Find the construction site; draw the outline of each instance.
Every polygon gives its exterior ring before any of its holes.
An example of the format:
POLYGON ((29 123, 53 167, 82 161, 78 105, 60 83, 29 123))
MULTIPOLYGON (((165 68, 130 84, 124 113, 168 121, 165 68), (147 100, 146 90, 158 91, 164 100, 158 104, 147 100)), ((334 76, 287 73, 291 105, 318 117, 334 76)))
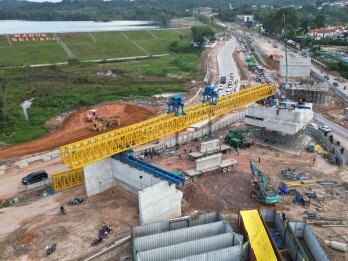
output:
MULTIPOLYGON (((180 260, 347 260, 348 181, 347 158, 341 148, 348 146, 347 133, 338 115, 332 116, 334 110, 343 111, 348 105, 324 83, 312 78, 310 60, 298 60, 289 67, 297 68, 296 62, 301 62, 306 69, 299 70, 305 75, 292 75, 290 81, 283 87, 281 52, 265 39, 257 38, 257 50, 262 50, 264 65, 258 64, 245 43, 245 36, 233 30, 229 39, 217 43, 214 47, 203 52, 203 60, 208 57, 206 78, 198 82, 196 87, 186 94, 170 94, 168 98, 154 98, 136 103, 111 103, 98 105, 58 117, 48 122, 55 130, 47 136, 0 150, 0 189, 1 209, 1 258, 5 260, 147 260, 151 261, 180 260), (27 185, 19 184, 22 177, 35 171, 45 169, 49 179, 27 185), (331 126, 332 131, 328 132, 315 128, 316 124, 331 126), (267 57, 272 54, 272 62, 267 63, 267 57), (222 75, 226 83, 221 82, 222 75)), ((288 73, 295 74, 299 71, 292 69, 288 73)))

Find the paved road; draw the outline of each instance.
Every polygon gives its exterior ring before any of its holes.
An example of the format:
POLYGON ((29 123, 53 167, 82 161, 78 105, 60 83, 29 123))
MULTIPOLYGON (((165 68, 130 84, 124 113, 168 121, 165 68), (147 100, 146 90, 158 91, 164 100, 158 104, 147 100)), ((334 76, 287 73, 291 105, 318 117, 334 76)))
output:
POLYGON ((233 72, 234 78, 233 76, 233 81, 232 86, 235 87, 237 92, 239 89, 240 77, 238 73, 237 67, 232 56, 235 49, 237 45, 237 42, 235 38, 233 38, 226 42, 224 46, 220 51, 217 57, 218 64, 219 70, 220 75, 224 75, 227 76, 227 82, 226 84, 222 84, 218 83, 218 86, 222 85, 224 86, 224 90, 220 90, 219 92, 219 96, 220 96, 226 92, 228 82, 230 79, 230 73, 233 72), (233 82, 237 80, 238 80, 238 82, 237 87, 233 82))

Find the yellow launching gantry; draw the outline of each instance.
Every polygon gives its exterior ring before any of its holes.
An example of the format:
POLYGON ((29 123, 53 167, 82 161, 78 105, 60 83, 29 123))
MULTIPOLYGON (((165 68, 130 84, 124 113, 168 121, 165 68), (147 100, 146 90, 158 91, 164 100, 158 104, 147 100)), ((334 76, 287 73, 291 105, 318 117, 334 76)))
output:
POLYGON ((172 133, 180 131, 200 122, 211 119, 239 108, 268 97, 275 94, 275 85, 262 84, 244 90, 227 95, 218 99, 218 103, 214 105, 207 102, 191 106, 185 108, 185 114, 177 116, 173 113, 164 115, 118 129, 76 142, 60 147, 61 155, 61 159, 64 164, 69 164, 72 169, 80 168, 86 165, 129 149, 158 139, 172 133))

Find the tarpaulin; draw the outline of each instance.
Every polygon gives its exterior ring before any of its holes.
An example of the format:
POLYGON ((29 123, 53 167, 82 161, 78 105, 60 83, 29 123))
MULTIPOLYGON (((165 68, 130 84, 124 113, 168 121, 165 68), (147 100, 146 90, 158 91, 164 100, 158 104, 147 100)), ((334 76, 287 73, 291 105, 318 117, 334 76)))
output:
POLYGON ((260 261, 276 261, 277 259, 271 244, 270 240, 264 227, 259 214, 257 210, 245 210, 240 212, 244 225, 245 229, 248 235, 251 247, 257 260, 260 261))

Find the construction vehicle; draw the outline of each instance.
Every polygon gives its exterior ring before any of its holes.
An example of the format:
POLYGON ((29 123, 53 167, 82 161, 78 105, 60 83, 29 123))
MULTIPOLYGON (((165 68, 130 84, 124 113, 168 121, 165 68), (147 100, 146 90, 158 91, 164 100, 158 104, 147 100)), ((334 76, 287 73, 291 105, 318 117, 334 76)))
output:
POLYGON ((120 126, 120 121, 119 117, 115 117, 109 118, 104 117, 93 121, 93 123, 91 129, 95 131, 102 131, 106 130, 107 127, 110 127, 116 125, 116 126, 120 126))
POLYGON ((252 184, 254 184, 254 188, 252 193, 252 197, 255 199, 267 204, 273 204, 277 203, 280 199, 280 197, 275 189, 267 184, 266 178, 259 168, 251 161, 250 162, 250 166, 252 174, 252 184), (258 175, 259 179, 256 179, 258 175))
POLYGON ((102 117, 100 115, 97 111, 98 110, 92 109, 94 110, 89 110, 89 111, 86 116, 86 122, 92 122, 102 117))
POLYGON ((244 129, 230 130, 228 133, 225 138, 225 143, 228 145, 237 149, 238 148, 246 148, 251 146, 254 145, 254 141, 250 140, 246 138, 241 134, 246 133, 261 131, 265 131, 265 128, 255 127, 253 127, 251 128, 244 129))

